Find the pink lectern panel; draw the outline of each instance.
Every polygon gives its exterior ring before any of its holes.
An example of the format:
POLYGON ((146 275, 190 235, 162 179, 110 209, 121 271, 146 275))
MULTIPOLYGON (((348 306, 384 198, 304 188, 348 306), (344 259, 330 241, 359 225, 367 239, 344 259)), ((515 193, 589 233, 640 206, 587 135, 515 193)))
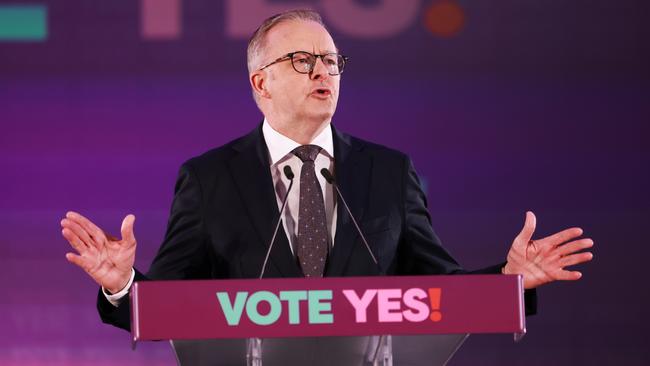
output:
POLYGON ((474 333, 525 333, 522 276, 490 275, 454 275, 443 276, 348 277, 342 278, 304 279, 157 281, 136 282, 131 292, 132 330, 133 340, 243 338, 341 336, 356 336, 385 334, 400 335, 474 333))

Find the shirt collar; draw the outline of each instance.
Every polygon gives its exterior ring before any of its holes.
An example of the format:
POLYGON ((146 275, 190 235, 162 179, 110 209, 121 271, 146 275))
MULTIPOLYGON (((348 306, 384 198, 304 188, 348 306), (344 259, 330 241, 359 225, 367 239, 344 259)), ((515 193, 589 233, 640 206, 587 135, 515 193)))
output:
MULTIPOLYGON (((271 165, 276 164, 295 149, 301 145, 273 129, 265 117, 262 128, 263 136, 270 154, 271 165)), ((311 144, 316 145, 322 148, 322 152, 326 153, 330 158, 334 158, 333 140, 331 124, 327 124, 329 125, 320 132, 310 143, 311 144)))

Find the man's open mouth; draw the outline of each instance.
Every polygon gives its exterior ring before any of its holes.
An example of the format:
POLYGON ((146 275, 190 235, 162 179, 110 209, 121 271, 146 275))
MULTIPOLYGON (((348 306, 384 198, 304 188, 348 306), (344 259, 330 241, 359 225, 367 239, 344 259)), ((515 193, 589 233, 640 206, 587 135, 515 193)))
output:
POLYGON ((311 93, 318 96, 327 96, 331 95, 331 90, 327 88, 317 88, 311 93))

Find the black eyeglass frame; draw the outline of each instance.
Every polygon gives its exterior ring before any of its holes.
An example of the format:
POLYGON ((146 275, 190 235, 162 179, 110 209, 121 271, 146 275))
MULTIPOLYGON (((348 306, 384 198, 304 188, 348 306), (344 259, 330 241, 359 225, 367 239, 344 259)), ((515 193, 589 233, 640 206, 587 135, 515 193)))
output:
POLYGON ((322 54, 314 54, 310 52, 306 51, 295 51, 286 54, 260 68, 261 71, 268 67, 277 63, 282 62, 287 60, 291 60, 292 68, 297 72, 301 74, 308 74, 312 73, 315 66, 319 57, 324 64, 324 57, 331 55, 337 55, 337 57, 341 57, 342 63, 339 67, 340 69, 339 73, 333 74, 328 71, 329 76, 334 76, 341 75, 349 58, 348 56, 342 55, 334 52, 330 53, 322 54), (293 56, 300 53, 307 54, 313 56, 315 60, 311 65, 309 71, 305 72, 298 70, 295 65, 293 61, 293 56))

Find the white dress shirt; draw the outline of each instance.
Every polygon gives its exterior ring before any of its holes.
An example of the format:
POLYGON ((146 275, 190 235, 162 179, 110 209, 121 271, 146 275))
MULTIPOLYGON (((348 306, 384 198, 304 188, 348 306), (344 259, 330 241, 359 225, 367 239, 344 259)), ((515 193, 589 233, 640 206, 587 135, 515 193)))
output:
MULTIPOLYGON (((295 176, 293 186, 288 198, 287 205, 283 214, 283 227, 288 237, 292 252, 295 256, 294 248, 298 232, 298 219, 300 191, 300 176, 303 162, 291 152, 302 145, 275 131, 265 119, 262 129, 263 134, 269 153, 269 160, 272 178, 276 194, 276 198, 279 211, 289 185, 289 181, 284 175, 283 170, 286 165, 290 166, 295 176)), ((322 150, 315 159, 315 170, 322 191, 325 204, 327 227, 329 231, 329 244, 331 249, 334 241, 336 224, 336 199, 335 192, 331 184, 328 184, 320 172, 324 167, 333 173, 334 163, 334 154, 332 132, 331 126, 329 124, 310 144, 320 146, 322 150)))
MULTIPOLYGON (((263 137, 268 148, 270 169, 278 206, 278 210, 280 210, 290 182, 284 175, 283 170, 286 165, 290 166, 295 176, 292 189, 289 195, 282 219, 283 228, 288 238, 291 251, 295 255, 295 248, 298 231, 298 219, 300 195, 300 176, 303 162, 291 152, 301 145, 273 129, 265 118, 262 128, 263 137)), ((320 146, 322 149, 314 161, 316 174, 322 190, 325 203, 326 217, 329 234, 329 245, 331 250, 334 242, 337 216, 336 211, 336 196, 332 185, 327 183, 320 172, 324 167, 334 174, 334 156, 333 139, 331 125, 329 124, 310 144, 320 146)), ((115 294, 109 294, 102 288, 104 294, 109 302, 115 306, 119 305, 120 300, 127 295, 134 280, 135 271, 132 270, 131 278, 123 290, 115 294)), ((268 220, 275 220, 271 216, 268 220)))

